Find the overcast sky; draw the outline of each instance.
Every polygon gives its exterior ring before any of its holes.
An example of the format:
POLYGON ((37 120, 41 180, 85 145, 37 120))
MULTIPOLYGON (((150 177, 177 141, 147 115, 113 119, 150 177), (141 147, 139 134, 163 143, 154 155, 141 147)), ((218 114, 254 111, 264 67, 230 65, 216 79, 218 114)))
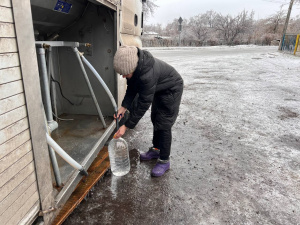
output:
MULTIPOLYGON (((273 14, 279 11, 282 2, 289 2, 289 0, 156 0, 155 4, 159 6, 156 10, 154 15, 149 17, 145 23, 146 24, 155 24, 159 23, 165 25, 170 22, 172 22, 174 18, 179 18, 180 16, 183 18, 188 19, 191 17, 210 10, 226 15, 228 14, 235 15, 245 9, 250 12, 251 10, 255 11, 255 19, 261 19, 273 14)), ((292 16, 300 15, 300 9, 299 5, 294 4, 292 14, 292 16)), ((288 3, 285 7, 286 11, 288 8, 288 3)))

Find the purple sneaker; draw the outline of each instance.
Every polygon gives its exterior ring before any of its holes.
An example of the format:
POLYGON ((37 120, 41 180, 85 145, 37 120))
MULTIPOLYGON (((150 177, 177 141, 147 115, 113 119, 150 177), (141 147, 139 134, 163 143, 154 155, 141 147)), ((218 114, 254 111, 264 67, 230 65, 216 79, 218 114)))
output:
POLYGON ((140 154, 140 160, 145 160, 143 161, 154 159, 158 159, 160 155, 160 153, 159 149, 152 147, 151 148, 150 146, 149 151, 140 154))
POLYGON ((170 169, 170 161, 168 160, 161 160, 159 159, 157 163, 153 169, 152 170, 151 175, 155 177, 159 177, 163 175, 166 171, 170 169))

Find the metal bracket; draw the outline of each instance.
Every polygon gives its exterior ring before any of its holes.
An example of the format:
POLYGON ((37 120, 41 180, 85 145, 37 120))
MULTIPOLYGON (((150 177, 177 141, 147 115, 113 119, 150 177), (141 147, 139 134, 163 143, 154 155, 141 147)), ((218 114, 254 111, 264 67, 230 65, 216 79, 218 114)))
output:
POLYGON ((52 212, 56 210, 56 208, 52 207, 51 206, 48 210, 40 211, 39 212, 39 216, 44 216, 44 215, 52 212))

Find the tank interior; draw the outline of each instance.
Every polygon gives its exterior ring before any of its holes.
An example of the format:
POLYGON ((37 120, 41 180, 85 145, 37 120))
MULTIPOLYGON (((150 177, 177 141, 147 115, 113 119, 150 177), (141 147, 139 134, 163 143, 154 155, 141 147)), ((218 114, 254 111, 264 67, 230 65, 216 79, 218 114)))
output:
MULTIPOLYGON (((94 148, 103 148, 99 144, 99 140, 103 135, 107 135, 106 130, 113 122, 114 108, 110 99, 100 82, 96 78, 88 67, 85 67, 88 77, 106 124, 106 129, 100 118, 96 107, 76 55, 71 47, 52 47, 46 49, 45 57, 46 57, 49 86, 51 97, 51 104, 53 115, 53 120, 57 120, 58 128, 53 131, 51 135, 58 145, 72 157, 76 161, 81 164, 89 153, 94 148)), ((54 10, 58 3, 63 1, 51 0, 44 1, 36 0, 31 0, 33 22, 36 41, 57 41, 87 43, 91 44, 90 47, 84 46, 79 46, 78 49, 96 70, 109 88, 116 101, 117 91, 117 78, 113 68, 113 57, 117 47, 116 34, 116 12, 107 7, 87 1, 77 0, 70 0, 71 7, 62 12, 62 7, 58 10, 54 10)), ((62 181, 64 185, 75 170, 64 160, 57 153, 56 155, 62 181)), ((45 88, 41 83, 41 89, 45 88)))

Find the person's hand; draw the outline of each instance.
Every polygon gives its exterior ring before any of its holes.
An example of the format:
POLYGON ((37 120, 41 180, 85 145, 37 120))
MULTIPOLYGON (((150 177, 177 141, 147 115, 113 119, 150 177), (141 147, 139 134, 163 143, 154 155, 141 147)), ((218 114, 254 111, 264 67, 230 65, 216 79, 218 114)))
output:
POLYGON ((127 129, 128 128, 124 125, 123 124, 115 134, 113 138, 116 139, 117 139, 124 135, 127 129))
MULTIPOLYGON (((125 107, 121 107, 118 111, 117 113, 117 117, 118 119, 122 119, 124 116, 127 109, 125 107)), ((114 119, 116 119, 116 115, 114 113, 114 119)))

